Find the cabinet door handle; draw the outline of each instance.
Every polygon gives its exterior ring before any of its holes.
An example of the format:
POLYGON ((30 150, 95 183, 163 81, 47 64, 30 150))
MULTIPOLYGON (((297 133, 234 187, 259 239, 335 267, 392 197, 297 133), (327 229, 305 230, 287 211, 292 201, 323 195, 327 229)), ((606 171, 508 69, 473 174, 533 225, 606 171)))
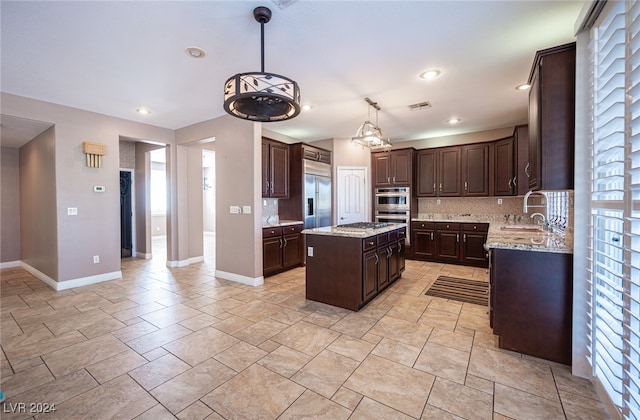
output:
POLYGON ((387 177, 387 183, 390 184, 390 177, 387 177))
POLYGON ((434 234, 435 233, 431 232, 431 238, 432 242, 434 239, 434 234))
POLYGON ((399 254, 402 250, 402 242, 398 242, 398 252, 399 254))
POLYGON ((465 191, 468 191, 468 183, 469 182, 465 181, 465 191))
POLYGON ((513 181, 514 188, 515 186, 516 188, 518 184, 517 183, 517 176, 514 176, 513 181))
POLYGON ((524 171, 527 177, 530 178, 531 175, 530 175, 529 171, 530 163, 527 163, 524 169, 524 171))
POLYGON ((466 244, 467 237, 466 233, 464 234, 463 235, 463 242, 465 242, 466 244))
POLYGON ((390 246, 388 246, 387 249, 387 258, 390 258, 393 252, 392 251, 390 246))
POLYGON ((374 254, 376 258, 375 264, 377 265, 379 261, 379 258, 377 253, 375 254, 374 254))
POLYGON ((284 242, 284 245, 282 246, 286 247, 288 242, 286 238, 283 238, 284 242))
POLYGON ((460 233, 456 234, 456 242, 459 242, 459 234, 460 233))
POLYGON ((512 179, 509 179, 508 184, 508 188, 511 189, 512 187, 512 179))
POLYGON ((441 181, 440 186, 440 192, 442 192, 443 186, 441 181))
POLYGON ((438 191, 437 190, 437 187, 435 182, 434 181, 433 188, 434 192, 438 191))
POLYGON ((280 243, 280 248, 283 248, 283 239, 281 238, 279 239, 280 243))
POLYGON ((396 177, 394 175, 393 180, 394 185, 396 181, 396 177))

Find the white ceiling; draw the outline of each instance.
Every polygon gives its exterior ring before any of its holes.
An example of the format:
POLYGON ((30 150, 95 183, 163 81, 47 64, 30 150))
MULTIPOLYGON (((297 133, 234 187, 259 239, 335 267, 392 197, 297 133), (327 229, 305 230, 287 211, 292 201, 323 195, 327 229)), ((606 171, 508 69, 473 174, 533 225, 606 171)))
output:
POLYGON ((273 11, 272 21, 265 25, 265 71, 284 75, 299 82, 302 101, 314 108, 287 122, 267 123, 268 129, 306 141, 351 137, 367 117, 366 96, 380 104, 378 122, 385 135, 395 142, 507 127, 527 122, 527 92, 516 91, 514 86, 527 81, 534 54, 538 50, 574 41, 574 25, 584 1, 345 1, 298 0, 282 10, 270 0, 255 1, 5 1, 1 1, 1 91, 173 129, 223 115, 223 86, 226 79, 236 73, 260 70, 260 27, 251 14, 256 6, 267 6, 273 11), (442 69, 442 76, 432 81, 419 80, 418 73, 432 67, 442 69), (189 57, 183 50, 189 46, 199 46, 208 53, 202 60, 189 57), (410 111, 408 105, 429 100, 433 108, 410 111), (445 120, 454 116, 463 119, 457 126, 449 126, 445 120), (152 110, 146 117, 135 112, 140 106, 152 110))

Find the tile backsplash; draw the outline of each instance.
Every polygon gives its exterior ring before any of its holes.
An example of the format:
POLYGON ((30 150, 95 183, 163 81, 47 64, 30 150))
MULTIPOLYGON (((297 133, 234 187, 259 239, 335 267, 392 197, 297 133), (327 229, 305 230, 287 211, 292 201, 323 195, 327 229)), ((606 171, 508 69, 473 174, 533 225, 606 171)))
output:
POLYGON ((523 215, 523 197, 452 197, 450 198, 418 198, 418 214, 451 214, 455 215, 468 214, 515 215, 523 215), (500 199, 503 204, 497 204, 500 199))

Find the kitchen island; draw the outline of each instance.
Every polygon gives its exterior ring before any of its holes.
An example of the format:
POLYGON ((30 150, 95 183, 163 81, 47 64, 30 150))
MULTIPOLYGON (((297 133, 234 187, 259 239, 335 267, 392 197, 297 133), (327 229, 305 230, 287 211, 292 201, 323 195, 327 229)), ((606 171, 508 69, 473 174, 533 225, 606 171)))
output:
POLYGON ((368 224, 336 226, 302 230, 306 237, 306 298, 312 300, 356 311, 361 308, 400 277, 405 267, 405 240, 406 224, 368 224))

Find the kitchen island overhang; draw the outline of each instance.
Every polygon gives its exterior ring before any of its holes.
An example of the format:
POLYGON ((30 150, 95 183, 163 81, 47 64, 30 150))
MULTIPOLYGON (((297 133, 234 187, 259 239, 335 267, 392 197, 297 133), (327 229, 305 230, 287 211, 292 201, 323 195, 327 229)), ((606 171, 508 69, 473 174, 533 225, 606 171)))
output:
POLYGON ((312 300, 355 311, 359 310, 401 276, 405 266, 405 249, 406 223, 390 223, 383 226, 366 228, 335 226, 302 230, 306 240, 306 298, 312 300))

